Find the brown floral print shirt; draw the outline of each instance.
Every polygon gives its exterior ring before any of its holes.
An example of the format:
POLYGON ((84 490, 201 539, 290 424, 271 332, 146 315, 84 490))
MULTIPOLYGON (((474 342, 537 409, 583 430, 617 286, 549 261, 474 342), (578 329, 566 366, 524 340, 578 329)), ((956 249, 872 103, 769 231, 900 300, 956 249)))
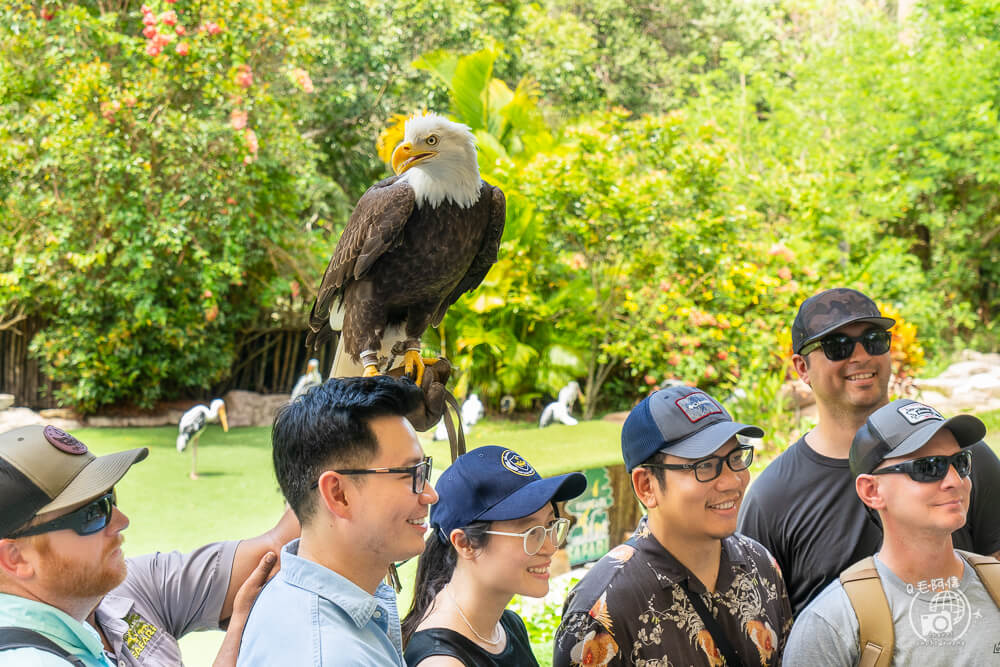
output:
POLYGON ((721 667, 727 663, 680 584, 686 580, 692 594, 699 595, 725 633, 743 665, 780 666, 783 647, 792 624, 791 608, 777 562, 759 543, 738 533, 723 539, 716 591, 712 593, 653 538, 644 517, 631 538, 601 558, 570 593, 564 607, 562 621, 555 637, 554 667, 575 666, 634 665, 638 667, 721 667))

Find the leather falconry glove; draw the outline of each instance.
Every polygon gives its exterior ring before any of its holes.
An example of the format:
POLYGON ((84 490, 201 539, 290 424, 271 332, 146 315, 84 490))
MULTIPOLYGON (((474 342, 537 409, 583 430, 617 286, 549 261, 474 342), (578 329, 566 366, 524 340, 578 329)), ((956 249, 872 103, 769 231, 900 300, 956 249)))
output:
MULTIPOLYGON (((451 375, 452 367, 451 363, 444 357, 439 357, 434 362, 427 363, 421 385, 424 400, 422 405, 407 415, 407 418, 416 430, 422 432, 427 431, 435 427, 446 410, 446 384, 451 375)), ((388 371, 390 376, 398 378, 403 375, 403 366, 388 371)))

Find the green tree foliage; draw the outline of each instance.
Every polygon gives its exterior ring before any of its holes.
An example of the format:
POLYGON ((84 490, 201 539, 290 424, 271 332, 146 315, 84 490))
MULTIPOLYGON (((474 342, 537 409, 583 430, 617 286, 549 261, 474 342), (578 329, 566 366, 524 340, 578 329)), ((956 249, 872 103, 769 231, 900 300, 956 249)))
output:
POLYGON ((107 403, 124 402, 147 406, 166 393, 205 386, 220 379, 232 362, 234 334, 268 305, 262 302, 278 273, 294 280, 298 214, 309 203, 313 152, 297 133, 291 107, 313 87, 297 60, 296 1, 180 4, 150 0, 150 5, 113 10, 98 2, 46 4, 40 11, 28 3, 5 4, 0 59, 9 64, 0 71, 0 189, 0 313, 41 315, 48 325, 31 343, 47 374, 62 384, 61 399, 86 411, 107 403))
POLYGON ((112 402, 152 403, 159 397, 207 387, 230 367, 234 332, 263 320, 299 321, 353 203, 370 184, 388 174, 374 147, 397 116, 423 109, 448 112, 477 133, 482 174, 507 194, 508 218, 500 258, 480 289, 456 303, 427 344, 439 346, 461 369, 457 394, 473 389, 494 403, 509 392, 528 408, 575 378, 585 386, 588 413, 623 407, 666 380, 696 383, 723 396, 740 387, 749 395, 739 406, 753 416, 774 404, 787 370, 788 328, 798 302, 823 287, 841 283, 867 290, 900 315, 931 354, 968 341, 995 349, 1000 304, 997 85, 1000 66, 994 0, 926 3, 901 30, 888 4, 861 0, 698 0, 694 2, 463 0, 304 2, 300 0, 154 0, 146 12, 134 2, 16 0, 0 7, 0 245, 0 324, 33 314, 52 323, 32 344, 47 373, 64 384, 63 399, 87 410, 112 402))

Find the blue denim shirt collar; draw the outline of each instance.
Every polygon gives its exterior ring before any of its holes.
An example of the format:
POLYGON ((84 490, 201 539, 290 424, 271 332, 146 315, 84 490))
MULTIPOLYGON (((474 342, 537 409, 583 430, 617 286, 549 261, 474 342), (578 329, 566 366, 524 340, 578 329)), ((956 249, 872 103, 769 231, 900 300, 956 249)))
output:
POLYGON ((372 620, 385 631, 389 628, 389 610, 394 610, 396 597, 393 589, 384 583, 380 583, 373 596, 345 577, 323 566, 298 556, 299 539, 295 539, 284 547, 278 576, 283 578, 288 584, 312 592, 338 606, 351 618, 358 628, 362 628, 372 620), (381 605, 383 611, 375 615, 381 605))

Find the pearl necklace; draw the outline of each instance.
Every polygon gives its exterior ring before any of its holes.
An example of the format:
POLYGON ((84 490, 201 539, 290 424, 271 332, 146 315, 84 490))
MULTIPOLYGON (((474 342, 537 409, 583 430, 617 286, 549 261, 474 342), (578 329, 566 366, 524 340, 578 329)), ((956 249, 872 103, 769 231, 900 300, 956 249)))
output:
POLYGON ((486 638, 479 634, 466 617, 456 599, 450 590, 450 585, 446 585, 444 590, 455 606, 461 618, 465 623, 471 632, 482 642, 493 647, 498 647, 503 640, 504 636, 502 628, 498 622, 494 629, 493 635, 498 638, 494 640, 486 638))

